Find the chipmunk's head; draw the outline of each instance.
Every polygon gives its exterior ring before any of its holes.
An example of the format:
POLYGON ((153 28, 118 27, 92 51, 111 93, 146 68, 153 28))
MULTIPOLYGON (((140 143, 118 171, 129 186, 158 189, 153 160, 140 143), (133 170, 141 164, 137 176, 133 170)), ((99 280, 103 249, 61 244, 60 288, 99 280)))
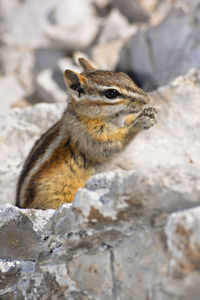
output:
POLYGON ((99 117, 102 118, 107 118, 115 116, 115 115, 124 114, 136 113, 142 110, 144 105, 148 104, 150 100, 149 96, 141 89, 124 73, 99 70, 94 67, 90 62, 83 58, 79 58, 79 62, 83 69, 81 74, 75 72, 71 70, 65 70, 64 77, 70 97, 70 101, 73 107, 76 112, 91 118, 99 117))

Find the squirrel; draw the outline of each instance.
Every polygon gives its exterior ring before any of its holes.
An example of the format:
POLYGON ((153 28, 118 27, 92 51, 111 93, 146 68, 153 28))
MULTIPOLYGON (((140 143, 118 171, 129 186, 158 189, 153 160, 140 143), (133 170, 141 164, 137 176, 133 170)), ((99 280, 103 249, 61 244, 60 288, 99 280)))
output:
POLYGON ((98 168, 110 160, 112 156, 122 151, 140 131, 148 129, 156 123, 157 116, 157 112, 154 107, 142 108, 150 102, 150 96, 136 85, 129 76, 124 73, 100 70, 95 68, 92 63, 84 58, 79 58, 79 63, 83 69, 82 73, 78 73, 68 69, 64 73, 64 77, 69 97, 69 103, 60 120, 44 133, 40 139, 36 142, 26 160, 20 176, 17 187, 16 205, 22 208, 47 209, 57 209, 61 204, 73 202, 76 193, 78 189, 84 187, 87 180, 94 174, 98 172, 98 168))

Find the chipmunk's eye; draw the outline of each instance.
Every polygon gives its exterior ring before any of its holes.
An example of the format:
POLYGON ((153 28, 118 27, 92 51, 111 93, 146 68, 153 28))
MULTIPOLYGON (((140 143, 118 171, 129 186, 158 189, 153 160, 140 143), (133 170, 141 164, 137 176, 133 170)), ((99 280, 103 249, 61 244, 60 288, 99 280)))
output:
POLYGON ((110 99, 114 99, 120 95, 120 93, 115 89, 107 89, 104 93, 105 96, 110 99))

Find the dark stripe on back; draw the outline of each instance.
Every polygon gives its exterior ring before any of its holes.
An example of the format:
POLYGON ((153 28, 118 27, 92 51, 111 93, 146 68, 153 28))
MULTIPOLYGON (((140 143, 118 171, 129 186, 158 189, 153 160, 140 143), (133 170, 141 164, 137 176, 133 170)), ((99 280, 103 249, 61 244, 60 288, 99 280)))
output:
MULTIPOLYGON (((39 170, 32 176, 30 181, 29 182, 25 192, 25 206, 29 208, 32 201, 33 200, 34 200, 37 183, 41 174, 50 164, 52 160, 57 161, 55 160, 59 160, 59 155, 61 154, 57 153, 57 151, 60 147, 60 145, 58 145, 58 146, 55 150, 51 155, 47 161, 46 161, 41 165, 39 170), (54 156, 56 152, 58 156, 54 156)), ((65 143, 64 143, 62 147, 64 151, 69 149, 71 139, 69 137, 65 143)))
MULTIPOLYGON (((45 133, 42 135, 40 139, 36 142, 31 151, 28 157, 25 162, 24 166, 20 175, 19 180, 17 185, 16 204, 18 206, 20 206, 20 201, 19 196, 22 184, 23 184, 24 180, 34 165, 41 155, 43 155, 48 147, 57 136, 59 132, 59 128, 60 124, 61 123, 57 122, 45 133), (38 147, 36 147, 40 144, 41 140, 43 140, 40 146, 38 147)), ((32 192, 32 196, 33 198, 33 194, 32 192)))

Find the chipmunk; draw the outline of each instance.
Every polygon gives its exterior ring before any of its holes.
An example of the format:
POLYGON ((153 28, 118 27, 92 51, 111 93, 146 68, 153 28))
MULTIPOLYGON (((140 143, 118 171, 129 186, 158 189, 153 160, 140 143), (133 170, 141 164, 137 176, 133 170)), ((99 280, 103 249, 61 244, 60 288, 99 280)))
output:
POLYGON ((110 160, 113 155, 122 151, 139 132, 145 129, 148 129, 156 123, 156 109, 151 107, 146 108, 142 111, 143 107, 150 102, 150 97, 141 89, 124 73, 99 70, 94 67, 89 61, 83 58, 79 58, 79 63, 83 69, 82 73, 78 73, 71 70, 67 70, 63 73, 68 92, 70 97, 68 106, 63 114, 61 119, 50 128, 35 144, 26 160, 18 182, 16 202, 18 206, 24 208, 47 209, 57 209, 61 204, 73 202, 76 193, 78 189, 84 187, 87 180, 98 171, 98 167, 110 160))

